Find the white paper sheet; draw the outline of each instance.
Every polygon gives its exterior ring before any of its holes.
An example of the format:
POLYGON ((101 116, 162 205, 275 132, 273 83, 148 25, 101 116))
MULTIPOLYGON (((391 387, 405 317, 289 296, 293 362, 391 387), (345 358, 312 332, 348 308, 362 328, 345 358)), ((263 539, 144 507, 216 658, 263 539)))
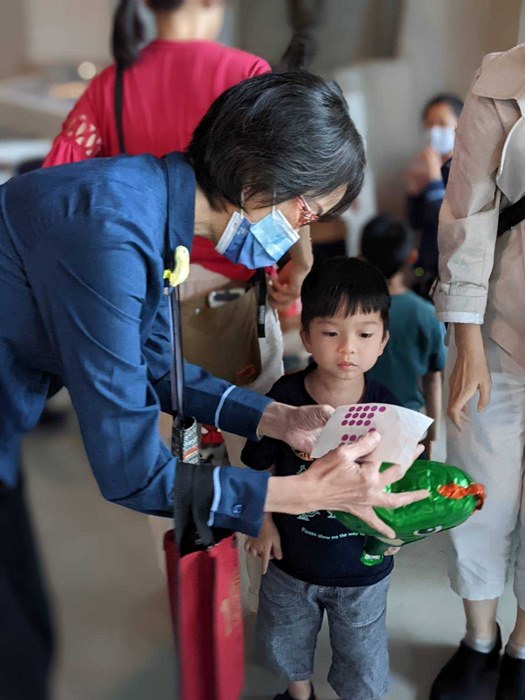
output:
POLYGON ((314 458, 318 458, 340 445, 351 445, 361 436, 374 431, 379 432, 382 439, 372 456, 373 460, 400 464, 408 468, 412 463, 416 447, 434 420, 416 411, 386 404, 371 403, 339 407, 326 424, 311 455, 314 458))

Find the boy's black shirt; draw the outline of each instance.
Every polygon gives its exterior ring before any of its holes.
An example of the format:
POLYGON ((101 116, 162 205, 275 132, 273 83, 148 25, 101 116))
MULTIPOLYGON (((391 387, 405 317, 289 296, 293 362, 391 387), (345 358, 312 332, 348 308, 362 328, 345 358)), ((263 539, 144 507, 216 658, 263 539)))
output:
MULTIPOLYGON (((392 557, 386 557, 383 563, 368 568, 360 562, 364 538, 348 531, 329 511, 317 511, 297 516, 274 513, 273 520, 280 534, 283 560, 272 560, 276 566, 293 577, 316 585, 349 587, 373 585, 383 579, 391 572, 393 565, 392 557)), ((311 463, 283 442, 272 438, 264 437, 258 442, 248 441, 242 453, 242 461, 251 468, 262 470, 274 466, 274 475, 279 476, 291 476, 305 471, 311 463)), ((267 395, 279 402, 295 406, 311 405, 316 403, 305 388, 305 376, 315 368, 315 363, 303 371, 280 378, 267 395)), ((386 403, 400 405, 394 396, 381 385, 366 379, 365 391, 361 403, 386 403)))

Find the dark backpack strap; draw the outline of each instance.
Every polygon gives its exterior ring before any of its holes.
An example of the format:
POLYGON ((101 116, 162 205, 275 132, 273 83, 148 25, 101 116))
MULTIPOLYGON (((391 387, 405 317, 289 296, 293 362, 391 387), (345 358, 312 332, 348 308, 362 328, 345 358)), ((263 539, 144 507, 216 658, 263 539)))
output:
MULTIPOLYGON (((523 221, 525 220, 525 196, 518 201, 501 211, 499 217, 498 222, 497 235, 500 236, 523 221)), ((449 159, 442 167, 441 171, 445 186, 447 186, 452 159, 449 159)))
POLYGON ((498 229, 497 234, 499 236, 520 223, 525 220, 525 197, 522 197, 521 199, 500 212, 498 223, 498 229))
POLYGON ((184 403, 184 389, 185 385, 184 370, 184 362, 182 346, 182 327, 180 306, 179 291, 178 287, 169 289, 170 319, 170 333, 171 355, 172 360, 170 368, 171 392, 171 407, 174 414, 174 420, 178 429, 183 429, 184 425, 185 410, 184 403))
POLYGON ((114 108, 116 127, 119 146, 119 153, 124 154, 126 153, 123 128, 123 106, 124 84, 124 69, 117 65, 116 70, 114 92, 114 108))

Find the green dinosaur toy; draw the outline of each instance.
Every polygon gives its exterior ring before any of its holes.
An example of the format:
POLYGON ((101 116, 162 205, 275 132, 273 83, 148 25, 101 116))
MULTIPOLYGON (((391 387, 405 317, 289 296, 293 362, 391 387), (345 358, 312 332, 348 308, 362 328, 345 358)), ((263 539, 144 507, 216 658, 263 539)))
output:
MULTIPOLYGON (((423 539, 429 535, 456 527, 464 522, 477 510, 482 508, 486 496, 484 486, 477 484, 461 469, 443 463, 425 460, 417 460, 410 468, 402 479, 387 487, 386 491, 394 493, 424 489, 429 490, 429 496, 422 501, 395 509, 375 508, 377 515, 396 532, 396 538, 392 540, 385 537, 353 515, 343 512, 337 512, 336 516, 347 528, 353 532, 367 536, 361 558, 363 564, 373 566, 382 562, 387 548, 400 546, 423 539)), ((382 470, 388 469, 391 464, 383 464, 382 470)))

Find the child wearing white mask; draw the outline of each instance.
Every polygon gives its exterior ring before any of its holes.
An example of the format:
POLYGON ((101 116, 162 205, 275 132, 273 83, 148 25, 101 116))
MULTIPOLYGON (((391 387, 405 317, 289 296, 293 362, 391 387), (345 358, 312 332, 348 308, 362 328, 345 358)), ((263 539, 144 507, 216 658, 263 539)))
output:
POLYGON ((441 168, 452 155, 456 130, 463 103, 458 97, 446 93, 437 95, 426 104, 422 113, 422 120, 424 128, 425 147, 420 151, 409 167, 406 178, 407 212, 409 222, 413 229, 419 233, 419 256, 416 266, 417 283, 416 290, 423 295, 427 295, 437 275, 438 265, 437 231, 439 212, 445 191, 441 173, 441 168))

